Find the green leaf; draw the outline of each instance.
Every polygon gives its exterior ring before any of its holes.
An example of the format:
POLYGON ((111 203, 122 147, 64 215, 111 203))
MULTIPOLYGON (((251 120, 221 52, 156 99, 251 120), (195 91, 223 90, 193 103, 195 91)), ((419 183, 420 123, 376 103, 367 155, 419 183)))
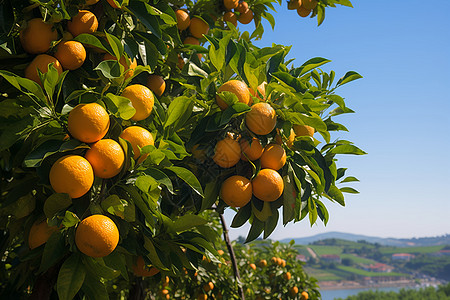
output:
POLYGON ((337 146, 331 150, 330 149, 330 153, 337 154, 346 154, 359 155, 363 155, 367 154, 367 153, 355 146, 346 144, 347 145, 341 145, 337 146))
POLYGON ((288 170, 287 174, 283 176, 284 187, 283 194, 283 224, 285 225, 291 221, 295 218, 295 206, 297 195, 297 191, 295 188, 294 176, 293 170, 291 164, 288 165, 288 170))
POLYGON ((146 28, 153 34, 158 38, 161 39, 162 32, 160 27, 158 18, 157 13, 154 8, 150 5, 146 3, 138 1, 131 1, 127 7, 146 28))
POLYGON ((121 199, 116 195, 110 195, 100 203, 102 209, 113 215, 115 215, 123 219, 128 222, 135 222, 135 207, 133 203, 129 203, 125 200, 121 199))
POLYGON ((361 75, 354 71, 349 71, 341 78, 339 80, 336 85, 337 86, 345 84, 358 79, 363 78, 361 75))
POLYGON ((115 278, 119 276, 120 272, 109 267, 104 263, 103 258, 96 258, 87 256, 83 256, 82 260, 84 265, 89 272, 90 273, 102 278, 110 280, 115 278))
POLYGON ((102 281, 101 278, 91 275, 93 274, 87 273, 86 278, 81 288, 81 289, 84 293, 87 300, 109 300, 109 296, 105 285, 102 281))
POLYGON ((164 124, 164 128, 166 128, 171 125, 175 123, 185 112, 190 105, 192 101, 192 99, 188 97, 184 96, 183 96, 173 99, 168 108, 167 113, 167 118, 164 124))
POLYGON ((262 201, 263 203, 262 207, 258 208, 256 207, 256 203, 258 203, 258 201, 253 201, 255 200, 251 201, 252 208, 252 212, 253 214, 259 221, 264 222, 271 216, 272 216, 272 212, 270 204, 270 202, 264 201, 262 201))
POLYGON ((310 59, 304 63, 298 68, 297 68, 295 72, 296 72, 297 76, 301 76, 314 69, 329 62, 331 62, 332 61, 321 57, 316 57, 311 59, 310 59))
POLYGON ((315 200, 311 198, 309 198, 308 201, 308 207, 309 215, 310 225, 312 226, 316 222, 318 215, 317 208, 315 202, 315 200))
POLYGON ((106 61, 101 61, 94 70, 99 71, 108 79, 116 79, 121 77, 123 71, 125 71, 124 67, 116 60, 104 60, 106 61))
POLYGON ((38 147, 27 155, 24 160, 24 165, 27 167, 39 167, 46 158, 56 153, 63 153, 68 151, 72 151, 76 149, 88 149, 88 146, 75 139, 71 139, 65 142, 60 140, 49 140, 43 143, 38 147))
POLYGON ((138 188, 143 192, 146 193, 150 193, 148 192, 158 187, 159 184, 158 183, 153 177, 146 175, 141 175, 136 179, 135 186, 138 188))
POLYGON ((202 211, 211 207, 216 201, 219 196, 220 188, 220 184, 221 183, 216 180, 206 184, 204 193, 204 197, 202 200, 201 211, 202 211))
POLYGON ((203 197, 203 190, 200 183, 199 182, 195 175, 190 171, 182 167, 174 166, 170 166, 172 167, 167 167, 165 168, 173 172, 180 178, 184 181, 197 193, 201 196, 203 197))
POLYGON ((360 180, 358 179, 357 178, 352 176, 349 176, 347 177, 340 182, 340 183, 351 182, 356 182, 354 181, 358 182, 360 180))
POLYGON ((68 248, 65 245, 65 239, 64 235, 60 232, 56 232, 50 236, 45 245, 41 260, 41 264, 40 264, 38 273, 43 273, 49 269, 49 268, 55 264, 68 252, 68 248))
POLYGON ((79 223, 80 221, 80 220, 77 215, 69 211, 66 211, 65 214, 64 218, 62 222, 62 225, 67 228, 72 227, 79 223))
POLYGON ((143 172, 146 174, 150 176, 154 179, 159 183, 167 187, 168 191, 173 194, 174 192, 172 183, 170 179, 165 173, 158 169, 154 168, 148 168, 143 172))
POLYGON ((85 45, 88 45, 96 47, 108 52, 110 52, 110 50, 106 48, 98 38, 92 34, 82 33, 75 37, 74 40, 79 42, 85 45))
POLYGON ((128 281, 129 279, 126 263, 125 255, 117 251, 113 251, 112 253, 105 257, 103 259, 106 265, 113 269, 118 270, 119 270, 123 278, 128 281))
POLYGON ((243 225, 248 221, 251 216, 252 212, 252 206, 250 202, 248 204, 243 207, 240 208, 237 213, 234 217, 230 226, 233 228, 237 228, 242 226, 243 225))
POLYGON ((328 211, 325 206, 320 200, 316 200, 317 210, 319 218, 324 222, 325 226, 327 225, 329 219, 329 215, 328 211))
POLYGON ((46 200, 43 207, 44 212, 47 218, 51 219, 55 214, 69 207, 72 203, 72 201, 69 195, 64 193, 56 193, 51 195, 46 199, 46 200))
POLYGON ((248 234, 246 239, 245 242, 246 243, 250 242, 256 239, 260 236, 264 229, 264 222, 259 221, 257 218, 253 218, 252 222, 251 227, 248 234))
POLYGON ((317 11, 317 18, 318 26, 320 26, 323 22, 325 18, 325 7, 321 5, 317 5, 316 9, 317 11))
POLYGON ((115 95, 111 93, 109 93, 104 97, 105 103, 108 109, 113 115, 117 117, 125 120, 129 120, 136 113, 136 109, 131 105, 131 101, 128 98, 120 96, 115 95))
POLYGON ((150 260, 155 267, 161 270, 168 270, 164 265, 161 260, 158 254, 155 246, 152 240, 145 236, 144 239, 144 247, 149 251, 148 256, 150 259, 150 260))
POLYGON ((267 220, 264 225, 264 233, 263 238, 266 239, 270 236, 270 235, 275 229, 278 223, 279 215, 279 213, 277 209, 272 210, 272 214, 267 220))
POLYGON ((111 46, 113 53, 110 54, 113 54, 117 59, 118 62, 121 58, 123 54, 124 48, 123 50, 123 46, 120 40, 116 37, 112 35, 105 31, 105 34, 110 46, 111 46))
MULTIPOLYGON (((219 125, 219 126, 223 126, 227 124, 231 121, 231 119, 243 114, 244 114, 252 109, 247 105, 247 104, 239 102, 237 102, 227 107, 227 109, 222 113, 221 118, 219 125)), ((236 97, 234 94, 232 95, 236 97)))
POLYGON ((46 98, 42 89, 40 85, 33 81, 29 79, 20 77, 13 73, 4 70, 0 70, 0 75, 16 88, 28 96, 42 105, 45 105, 46 98))
POLYGON ((201 225, 206 225, 207 221, 201 217, 197 215, 189 214, 182 216, 175 220, 173 224, 172 229, 176 232, 182 232, 201 225))
POLYGON ((347 193, 357 194, 360 192, 358 191, 357 190, 350 187, 343 187, 339 189, 341 190, 339 191, 347 193))
POLYGON ((86 274, 86 270, 79 254, 72 254, 63 264, 59 272, 57 280, 57 284, 56 288, 60 300, 69 300, 73 299, 80 289, 85 279, 86 274))
POLYGON ((339 203, 340 205, 345 206, 345 204, 344 197, 342 193, 336 186, 332 185, 328 191, 327 194, 333 199, 339 203))

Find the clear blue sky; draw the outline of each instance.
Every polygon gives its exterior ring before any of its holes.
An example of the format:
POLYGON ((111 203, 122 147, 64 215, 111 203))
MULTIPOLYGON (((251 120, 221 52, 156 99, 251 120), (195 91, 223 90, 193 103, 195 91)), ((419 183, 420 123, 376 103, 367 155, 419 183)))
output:
MULTIPOLYGON (((335 70, 338 78, 350 70, 358 71, 364 78, 353 82, 337 90, 338 94, 344 97, 348 106, 357 113, 339 117, 335 120, 346 125, 350 133, 339 132, 332 137, 351 140, 369 154, 364 156, 339 156, 340 166, 348 167, 347 175, 357 176, 361 182, 351 185, 361 192, 357 195, 346 194, 346 208, 325 200, 331 216, 326 228, 320 221, 311 228, 308 220, 278 227, 270 238, 303 237, 330 231, 337 231, 376 236, 404 238, 442 235, 450 232, 450 198, 448 189, 450 185, 450 29, 450 0, 422 1, 352 0, 354 8, 341 7, 327 8, 325 22, 318 28, 316 19, 300 18, 295 11, 288 11, 285 4, 277 7, 275 32, 268 25, 259 46, 269 46, 273 43, 293 46, 289 58, 296 58, 295 66, 299 66, 310 58, 320 56, 332 60, 323 70, 335 70)), ((230 231, 231 238, 247 234, 249 226, 230 231)), ((244 26, 240 25, 240 30, 253 31, 253 24, 244 26)), ((225 216, 230 223, 234 212, 228 210, 225 216)))

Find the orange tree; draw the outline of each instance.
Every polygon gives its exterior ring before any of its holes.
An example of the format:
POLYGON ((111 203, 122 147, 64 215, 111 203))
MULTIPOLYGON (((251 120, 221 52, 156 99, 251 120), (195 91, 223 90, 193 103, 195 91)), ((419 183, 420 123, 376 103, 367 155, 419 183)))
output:
MULTIPOLYGON (((116 289, 134 299, 142 297, 142 276, 181 275, 196 270, 203 257, 218 256, 212 219, 203 213, 211 209, 220 214, 229 206, 237 211, 231 226, 240 227, 248 221, 251 225, 246 241, 269 236, 281 217, 284 224, 306 218, 313 224, 319 218, 326 224, 329 218, 324 200, 344 204, 343 192, 356 193, 354 189, 339 184, 358 180, 352 176, 344 177, 346 168, 338 167, 336 154, 365 154, 349 141, 331 138, 331 132, 347 129, 335 121, 337 115, 353 112, 335 92, 336 88, 362 76, 351 70, 336 81, 334 71, 326 72, 318 68, 330 60, 316 57, 297 67, 285 59, 291 47, 280 45, 258 49, 252 42, 263 36, 262 18, 274 26, 274 16, 268 11, 278 2, 269 0, 239 1, 59 0, 45 1, 3 0, 0 7, 0 58, 2 69, 0 73, 0 168, 1 174, 0 215, 2 260, 0 273, 2 298, 32 297, 36 299, 85 297, 89 299, 104 299, 116 289), (251 33, 238 31, 236 20, 244 25, 254 20, 255 30, 251 33)), ((303 15, 307 12, 321 23, 326 9, 337 4, 352 6, 348 0, 289 1, 288 7, 303 15)), ((236 278, 238 267, 232 249, 227 241, 236 278)), ((241 282, 235 281, 240 295, 244 296, 241 282)))

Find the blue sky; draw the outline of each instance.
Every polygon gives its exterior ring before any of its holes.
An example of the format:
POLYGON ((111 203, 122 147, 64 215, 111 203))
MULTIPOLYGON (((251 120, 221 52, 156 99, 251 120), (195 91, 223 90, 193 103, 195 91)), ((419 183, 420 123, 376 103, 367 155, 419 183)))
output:
MULTIPOLYGON (((326 228, 321 222, 311 227, 307 220, 284 227, 280 224, 270 238, 276 239, 310 236, 321 232, 337 231, 385 237, 407 238, 442 235, 450 232, 450 197, 447 189, 450 185, 450 143, 449 139, 450 123, 450 52, 450 0, 422 1, 386 1, 352 0, 354 8, 340 7, 327 9, 325 22, 318 28, 316 19, 300 18, 295 11, 288 11, 285 2, 274 14, 276 26, 273 32, 267 24, 263 39, 256 45, 269 46, 273 43, 292 46, 289 58, 296 58, 295 66, 299 66, 308 59, 318 56, 333 60, 322 69, 336 71, 336 77, 340 77, 350 70, 358 71, 364 78, 341 87, 337 92, 356 113, 338 117, 336 121, 345 124, 349 132, 339 132, 332 137, 350 140, 369 154, 364 156, 340 156, 338 166, 348 167, 347 175, 357 176, 361 182, 351 185, 361 192, 357 195, 346 194, 346 208, 326 201, 331 217, 326 228)), ((247 234, 249 226, 230 231, 231 238, 247 234)), ((239 27, 241 31, 252 31, 255 26, 251 24, 239 27)), ((225 215, 230 223, 234 212, 229 209, 225 215)))

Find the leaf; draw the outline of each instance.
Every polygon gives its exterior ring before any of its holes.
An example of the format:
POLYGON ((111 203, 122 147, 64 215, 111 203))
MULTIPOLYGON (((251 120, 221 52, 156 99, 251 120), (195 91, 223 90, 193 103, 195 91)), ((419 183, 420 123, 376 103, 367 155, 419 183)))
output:
POLYGON ((325 226, 327 225, 329 219, 329 215, 328 211, 325 206, 320 200, 316 200, 317 210, 319 218, 324 222, 325 226))
POLYGON ((358 182, 360 180, 358 179, 357 178, 352 176, 349 176, 347 177, 340 182, 340 183, 351 182, 356 182, 354 181, 358 182))
POLYGON ((166 186, 169 191, 169 192, 173 194, 174 192, 172 183, 170 179, 165 173, 158 169, 154 168, 148 168, 143 172, 146 174, 150 176, 154 179, 159 183, 166 186))
POLYGON ((278 223, 279 215, 279 213, 277 209, 272 210, 272 214, 267 220, 264 225, 264 233, 263 238, 266 239, 270 236, 270 235, 275 229, 278 223))
POLYGON ((105 34, 109 44, 110 45, 113 52, 112 54, 117 58, 117 61, 120 61, 124 51, 123 46, 120 40, 116 37, 112 35, 105 31, 105 34))
POLYGON ((327 194, 333 199, 339 203, 340 205, 345 206, 345 204, 344 197, 342 193, 336 186, 332 185, 328 191, 327 194))
POLYGON ((332 61, 321 57, 316 57, 311 59, 310 59, 304 63, 300 67, 296 69, 296 72, 297 76, 301 76, 314 69, 329 62, 331 62, 332 61))
POLYGON ((102 209, 113 215, 115 215, 123 219, 128 222, 135 222, 135 207, 132 203, 128 203, 126 200, 120 199, 118 195, 110 195, 100 203, 102 209))
POLYGON ((80 289, 85 279, 86 274, 86 270, 81 260, 81 256, 78 254, 74 254, 67 258, 61 267, 58 275, 56 288, 60 300, 69 300, 73 299, 80 289))
POLYGON ((110 52, 102 43, 97 37, 91 34, 83 33, 75 37, 74 40, 86 45, 88 45, 96 47, 108 52, 110 52))
POLYGON ((51 235, 45 244, 45 245, 40 264, 38 273, 43 273, 49 269, 49 268, 55 264, 68 252, 68 248, 65 245, 65 239, 64 234, 58 232, 51 235))
POLYGON ((318 26, 320 26, 323 22, 325 18, 325 7, 321 5, 317 5, 317 18, 318 26))
POLYGON ((283 194, 283 224, 285 225, 291 221, 295 218, 295 206, 297 195, 297 191, 295 188, 294 176, 293 170, 291 164, 288 164, 288 169, 287 174, 283 176, 284 187, 283 194))
POLYGON ((0 70, 0 75, 16 88, 28 96, 42 105, 45 105, 46 98, 40 85, 33 81, 29 79, 20 77, 13 73, 4 70, 0 70))
POLYGON ((116 79, 121 77, 122 73, 122 71, 125 71, 123 66, 116 60, 104 60, 106 61, 101 61, 94 70, 99 71, 108 79, 116 79))
POLYGON ((237 213, 234 217, 230 226, 233 228, 237 228, 242 226, 243 225, 248 221, 251 216, 252 210, 252 206, 250 202, 248 204, 243 207, 240 208, 237 213))
POLYGON ((264 201, 263 200, 262 208, 260 209, 256 207, 256 203, 260 202, 258 201, 253 200, 252 202, 251 200, 252 208, 252 212, 253 214, 259 221, 264 222, 271 216, 272 216, 272 212, 270 204, 270 202, 264 201))
POLYGON ((173 224, 172 229, 176 232, 182 232, 201 225, 206 225, 207 221, 201 217, 197 215, 189 214, 182 216, 175 220, 173 224))
POLYGON ((264 229, 264 222, 259 221, 257 218, 253 218, 252 224, 246 239, 245 242, 246 243, 250 242, 256 239, 260 236, 264 229))
POLYGON ((81 288, 81 289, 84 293, 87 300, 109 300, 109 296, 105 285, 102 281, 101 278, 91 275, 93 274, 87 273, 86 278, 81 288))
POLYGON ((341 190, 339 191, 347 193, 357 194, 360 192, 358 191, 357 190, 350 187, 343 187, 339 189, 341 190))
POLYGON ((64 218, 62 222, 62 225, 67 228, 72 227, 76 225, 80 222, 80 220, 77 215, 72 212, 66 210, 64 218))
POLYGON ((337 86, 345 84, 358 79, 363 78, 361 75, 354 71, 349 71, 341 78, 339 80, 336 85, 337 86))
POLYGON ((120 96, 115 95, 111 93, 109 93, 104 97, 105 103, 108 109, 113 115, 117 117, 125 120, 129 120, 136 113, 136 109, 132 106, 131 102, 128 98, 120 96))
POLYGON ((43 207, 44 212, 47 218, 51 219, 55 214, 69 207, 72 203, 72 201, 69 195, 64 193, 56 193, 51 195, 50 195, 46 200, 43 207))
POLYGON ((200 211, 202 211, 211 207, 216 201, 219 195, 220 187, 220 182, 216 180, 206 184, 204 194, 204 198, 202 199, 202 203, 200 211))
POLYGON ((161 39, 162 32, 160 27, 158 18, 155 14, 155 10, 153 7, 146 3, 138 1, 131 1, 127 7, 147 29, 158 38, 161 39))
POLYGON ((170 166, 172 167, 167 167, 165 168, 173 172, 180 178, 184 181, 197 193, 201 196, 203 197, 203 190, 200 183, 199 182, 195 175, 190 171, 182 167, 174 166, 170 166))
POLYGON ((103 258, 96 258, 87 256, 83 256, 82 260, 88 272, 97 276, 95 277, 99 277, 110 280, 115 278, 119 276, 120 272, 109 267, 104 263, 103 258))
POLYGON ((113 251, 112 253, 105 257, 103 259, 106 265, 112 268, 112 269, 119 270, 123 278, 128 281, 129 279, 126 263, 125 255, 117 251, 113 251))
POLYGON ((49 140, 43 143, 38 147, 27 155, 24 160, 24 165, 27 167, 39 167, 46 158, 56 153, 63 153, 68 151, 72 151, 76 149, 86 149, 90 147, 86 145, 75 139, 71 139, 65 142, 60 140, 49 140))
POLYGON ((166 120, 164 124, 164 128, 166 128, 171 125, 175 123, 185 112, 190 105, 192 101, 192 99, 188 97, 184 96, 182 96, 174 99, 173 99, 168 108, 167 112, 167 116, 166 120))
POLYGON ((337 154, 346 154, 359 155, 363 155, 368 154, 354 145, 350 145, 346 144, 348 145, 340 145, 330 150, 330 153, 337 154))

